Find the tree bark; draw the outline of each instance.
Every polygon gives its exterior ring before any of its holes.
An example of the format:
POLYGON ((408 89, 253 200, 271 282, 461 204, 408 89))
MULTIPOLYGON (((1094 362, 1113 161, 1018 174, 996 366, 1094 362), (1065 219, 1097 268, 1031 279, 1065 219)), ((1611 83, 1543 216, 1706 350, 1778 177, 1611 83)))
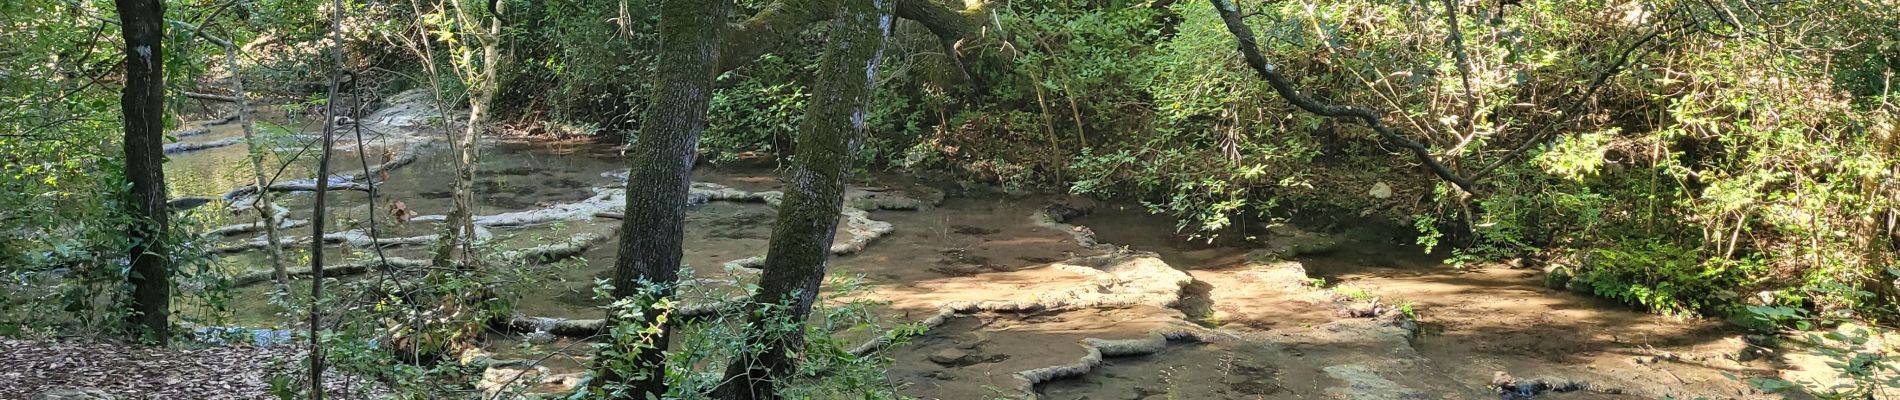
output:
POLYGON ((745 349, 763 349, 759 352, 742 351, 730 365, 714 397, 724 399, 777 399, 776 381, 789 375, 795 364, 792 354, 804 347, 803 326, 820 289, 842 205, 846 178, 865 129, 864 117, 870 104, 885 41, 891 29, 895 0, 845 0, 832 30, 829 49, 823 57, 791 170, 787 174, 785 195, 768 250, 759 289, 748 317, 745 349))
MULTIPOLYGON (((719 63, 721 36, 731 5, 730 0, 664 0, 660 6, 660 43, 651 105, 645 112, 641 129, 634 141, 625 217, 622 222, 613 283, 616 298, 655 299, 672 296, 681 266, 683 231, 691 169, 695 162, 697 142, 707 123, 707 112, 719 63)), ((629 354, 644 372, 625 376, 606 367, 597 372, 604 384, 630 386, 624 394, 642 400, 647 395, 662 396, 667 392, 665 354, 672 329, 664 324, 650 344, 629 354)), ((638 307, 651 311, 653 304, 643 301, 638 307)), ((653 321, 615 321, 615 323, 647 323, 653 321)))
POLYGON ((507 2, 490 2, 497 8, 490 10, 488 19, 478 20, 465 0, 457 0, 452 3, 459 21, 477 27, 472 35, 480 46, 479 65, 471 65, 468 60, 454 64, 456 71, 466 81, 469 93, 469 115, 461 135, 452 138, 452 146, 456 152, 455 165, 457 178, 453 184, 452 209, 448 215, 448 234, 444 236, 446 249, 456 263, 471 268, 481 260, 474 255, 475 225, 473 221, 475 203, 474 184, 479 157, 478 137, 500 84, 498 65, 504 61, 501 51, 502 7, 507 2))
POLYGON ((131 192, 125 202, 132 224, 129 234, 133 244, 129 252, 130 271, 127 277, 132 287, 133 312, 128 316, 132 325, 142 327, 150 338, 161 344, 168 343, 170 335, 169 314, 170 289, 169 274, 169 254, 165 245, 168 231, 167 193, 163 170, 165 78, 162 43, 164 38, 164 6, 160 0, 115 0, 125 45, 125 86, 121 99, 124 132, 125 174, 131 185, 131 192))
MULTIPOLYGON (((238 48, 227 40, 211 38, 201 32, 201 36, 213 41, 224 49, 226 65, 231 75, 231 84, 234 94, 232 98, 237 108, 235 116, 240 126, 254 173, 253 177, 256 187, 270 187, 263 164, 263 147, 257 143, 254 131, 254 122, 249 114, 249 105, 240 71, 237 54, 238 48)), ((279 291, 288 291, 289 277, 280 246, 281 236, 278 230, 279 219, 272 208, 272 195, 270 190, 257 191, 257 199, 253 201, 253 208, 259 215, 269 245, 268 255, 279 291)))
POLYGON ((345 63, 342 50, 342 20, 345 9, 342 0, 332 0, 332 40, 330 49, 335 63, 331 68, 326 96, 325 121, 320 145, 316 184, 311 221, 312 232, 310 269, 311 283, 310 307, 308 316, 310 400, 323 400, 325 391, 324 378, 326 362, 321 340, 321 300, 324 290, 324 265, 323 237, 327 216, 326 201, 331 172, 330 166, 336 128, 336 100, 345 63))

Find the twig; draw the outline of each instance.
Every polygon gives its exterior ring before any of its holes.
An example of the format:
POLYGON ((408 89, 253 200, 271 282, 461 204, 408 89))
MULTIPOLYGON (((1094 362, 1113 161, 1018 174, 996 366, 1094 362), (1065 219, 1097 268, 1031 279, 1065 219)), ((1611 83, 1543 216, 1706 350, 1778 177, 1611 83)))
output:
MULTIPOLYGON (((1644 36, 1622 50, 1610 68, 1598 74, 1582 95, 1572 100, 1572 102, 1561 110, 1558 118, 1548 123, 1536 131, 1532 138, 1471 175, 1471 179, 1480 179, 1495 171, 1499 167, 1543 142, 1556 127, 1568 121, 1579 107, 1595 95, 1609 79, 1627 66, 1633 59, 1631 55, 1638 48, 1650 41, 1658 38, 1663 34, 1693 27, 1695 23, 1691 22, 1671 27, 1660 28, 1644 36)), ((1634 59, 1639 59, 1654 51, 1654 47, 1648 48, 1634 59)))

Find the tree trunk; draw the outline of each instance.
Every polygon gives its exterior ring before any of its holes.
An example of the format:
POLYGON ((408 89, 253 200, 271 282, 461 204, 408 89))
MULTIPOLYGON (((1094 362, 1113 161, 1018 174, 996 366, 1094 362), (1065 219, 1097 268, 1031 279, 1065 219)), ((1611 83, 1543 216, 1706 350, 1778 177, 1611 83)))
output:
MULTIPOLYGON (((655 299, 671 296, 681 268, 683 231, 691 169, 695 162, 697 142, 707 123, 707 112, 718 67, 721 35, 731 5, 729 0, 664 0, 660 6, 660 45, 651 104, 642 119, 643 125, 634 141, 625 217, 622 222, 614 276, 614 296, 623 299, 655 299)), ((670 339, 671 329, 663 324, 652 342, 628 353, 634 364, 644 372, 625 377, 610 368, 601 368, 599 375, 604 384, 630 386, 626 394, 643 400, 648 393, 658 397, 666 392, 664 353, 670 339)), ((644 310, 651 310, 651 302, 636 305, 644 310)), ((614 321, 619 324, 649 321, 614 321)))
POLYGON ((132 286, 133 313, 128 316, 132 325, 142 327, 151 338, 161 344, 167 343, 170 335, 169 314, 170 289, 169 274, 169 254, 165 246, 168 230, 167 192, 163 172, 164 110, 165 92, 162 43, 164 36, 163 3, 158 0, 115 0, 125 43, 125 86, 121 100, 124 123, 125 174, 131 185, 131 193, 125 201, 128 214, 132 217, 129 282, 132 286))
POLYGON ((448 235, 444 236, 450 259, 465 267, 473 267, 480 259, 474 255, 475 226, 472 219, 475 212, 474 183, 479 155, 478 137, 499 86, 498 64, 502 62, 500 33, 502 26, 499 16, 503 11, 500 7, 507 2, 491 2, 497 9, 490 10, 489 18, 478 20, 465 1, 457 0, 452 3, 459 21, 476 27, 472 36, 480 46, 479 66, 466 61, 454 64, 458 73, 468 85, 470 112, 462 134, 452 138, 452 147, 458 153, 455 159, 456 179, 453 184, 452 209, 448 215, 448 235))
POLYGON ((745 349, 763 349, 759 352, 741 352, 728 367, 723 384, 714 392, 717 399, 777 399, 775 381, 789 375, 794 365, 793 353, 803 348, 803 325, 820 289, 843 200, 845 181, 865 128, 864 116, 870 104, 884 44, 891 28, 894 0, 846 0, 831 32, 830 46, 823 58, 797 146, 797 153, 786 180, 787 186, 767 253, 764 270, 749 318, 745 349))
POLYGON ((327 217, 326 200, 331 174, 330 166, 336 128, 336 103, 341 77, 345 64, 342 49, 342 20, 345 9, 342 0, 332 0, 331 32, 332 38, 330 49, 334 62, 331 68, 325 102, 326 106, 324 126, 321 140, 311 221, 312 233, 310 262, 311 297, 308 317, 310 400, 322 400, 325 394, 324 377, 326 362, 321 340, 321 307, 324 290, 324 276, 325 258, 323 237, 327 217))
MULTIPOLYGON (((237 108, 236 116, 242 132, 254 173, 254 182, 257 188, 266 188, 270 186, 263 163, 263 147, 257 143, 254 131, 254 122, 249 114, 249 107, 237 57, 238 48, 228 41, 220 40, 218 44, 224 48, 227 68, 231 76, 231 83, 234 94, 232 98, 237 108)), ((269 259, 279 291, 288 290, 289 277, 280 246, 281 240, 276 215, 272 207, 272 193, 268 190, 259 190, 256 194, 257 198, 253 203, 253 208, 262 219, 261 223, 267 238, 269 259)))

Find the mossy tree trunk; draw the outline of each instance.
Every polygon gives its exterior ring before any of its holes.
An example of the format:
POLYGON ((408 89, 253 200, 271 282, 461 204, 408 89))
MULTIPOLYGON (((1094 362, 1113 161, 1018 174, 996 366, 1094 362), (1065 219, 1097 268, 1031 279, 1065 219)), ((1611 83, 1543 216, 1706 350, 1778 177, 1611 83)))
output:
POLYGON ((125 85, 121 98, 124 132, 125 174, 130 183, 130 195, 125 199, 126 211, 134 222, 129 232, 132 243, 129 254, 130 270, 127 277, 132 287, 133 313, 128 316, 132 325, 142 327, 151 338, 162 344, 170 337, 169 312, 170 291, 169 272, 169 256, 165 244, 168 229, 167 196, 163 168, 165 77, 162 44, 164 37, 163 3, 158 0, 116 0, 116 5, 125 42, 125 85))
MULTIPOLYGON (((625 217, 622 223, 614 275, 614 296, 623 299, 642 299, 641 309, 652 310, 653 300, 672 296, 683 254, 683 230, 691 170, 695 162, 697 142, 707 123, 706 113, 712 96, 723 29, 731 5, 729 0, 664 0, 660 6, 661 42, 656 64, 651 105, 644 113, 642 127, 633 142, 625 217)), ((648 393, 657 396, 665 394, 665 353, 672 331, 662 320, 659 332, 645 345, 631 350, 627 357, 643 371, 620 371, 602 367, 598 374, 605 385, 628 385, 622 394, 643 400, 648 393)), ((654 321, 613 321, 617 324, 650 323, 654 321)))
POLYGON ((890 31, 895 0, 845 0, 831 31, 830 46, 823 57, 791 169, 787 172, 785 194, 768 249, 763 275, 749 315, 745 349, 761 349, 756 352, 744 351, 730 364, 715 397, 723 399, 776 399, 775 383, 793 370, 794 356, 804 344, 803 327, 823 280, 843 201, 845 181, 865 129, 864 117, 870 104, 885 41, 890 31))

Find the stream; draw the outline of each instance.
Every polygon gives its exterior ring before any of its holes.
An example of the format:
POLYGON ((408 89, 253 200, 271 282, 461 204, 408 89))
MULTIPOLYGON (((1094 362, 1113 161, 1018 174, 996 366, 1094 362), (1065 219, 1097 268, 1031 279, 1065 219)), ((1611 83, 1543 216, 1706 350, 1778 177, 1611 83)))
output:
MULTIPOLYGON (((887 377, 900 393, 929 400, 1032 396, 1051 399, 1351 399, 1514 398, 1595 399, 1681 397, 1745 398, 1763 396, 1727 375, 1775 374, 1776 365, 1735 356, 1747 350, 1739 334, 1711 321, 1679 321, 1543 285, 1543 272, 1494 263, 1455 268, 1413 246, 1373 233, 1263 229, 1251 238, 1226 238, 1214 244, 1176 234, 1174 220, 1131 207, 1056 196, 1019 196, 880 173, 876 182, 856 184, 866 220, 890 224, 886 232, 841 222, 839 241, 865 236, 863 247, 833 259, 833 275, 861 277, 865 298, 882 301, 873 310, 889 324, 930 320, 936 324, 910 343, 882 350, 895 361, 887 377), (879 198, 914 199, 923 207, 881 205, 879 198), (1415 313, 1415 324, 1395 315, 1415 313)), ((499 142, 484 143, 476 187, 479 216, 571 210, 612 203, 626 159, 614 148, 589 142, 499 142)), ((777 174, 769 168, 701 167, 693 180, 752 196, 748 200, 710 199, 687 213, 685 259, 704 302, 732 295, 753 275, 725 264, 764 253, 776 211, 756 196, 779 188, 777 174)), ((418 217, 378 231, 380 238, 424 237, 439 229, 427 216, 447 213, 453 160, 425 127, 365 125, 383 132, 364 138, 368 164, 376 166, 415 148, 415 161, 378 175, 376 209, 364 191, 333 191, 332 232, 368 227, 371 216, 389 225, 395 203, 418 217)), ((589 237, 585 251, 545 269, 541 283, 516 306, 522 315, 572 319, 600 318, 602 301, 593 297, 594 281, 611 275, 619 220, 571 212, 535 223, 486 225, 487 245, 501 252, 589 237)), ((242 144, 173 153, 167 168, 174 196, 218 198, 252 180, 242 144)), ((517 335, 495 334, 484 347, 501 357, 533 359, 565 350, 574 357, 549 357, 530 382, 540 390, 559 390, 585 365, 570 338, 524 345, 517 335)), ((246 327, 286 327, 295 321, 269 302, 270 284, 237 288, 225 320, 246 327)), ((266 270, 264 250, 225 253, 215 265, 233 274, 266 270)), ((210 226, 253 223, 258 216, 215 204, 196 211, 210 226)), ((307 142, 308 125, 280 117, 273 145, 289 149, 307 142)), ((350 138, 335 148, 339 173, 362 173, 365 161, 350 138)), ((208 126, 205 134, 179 138, 181 143, 207 143, 239 137, 235 124, 208 126)), ((288 220, 310 218, 310 192, 283 193, 288 220)), ((326 248, 336 260, 362 260, 374 250, 346 243, 326 248)), ((426 260, 428 244, 384 247, 384 256, 426 260)), ((290 162, 279 181, 309 178, 315 170, 307 158, 290 162)), ((255 240, 249 232, 224 238, 225 245, 255 240)), ((309 236, 305 226, 284 231, 287 236, 309 236)), ((285 252, 300 261, 301 248, 285 252)))

